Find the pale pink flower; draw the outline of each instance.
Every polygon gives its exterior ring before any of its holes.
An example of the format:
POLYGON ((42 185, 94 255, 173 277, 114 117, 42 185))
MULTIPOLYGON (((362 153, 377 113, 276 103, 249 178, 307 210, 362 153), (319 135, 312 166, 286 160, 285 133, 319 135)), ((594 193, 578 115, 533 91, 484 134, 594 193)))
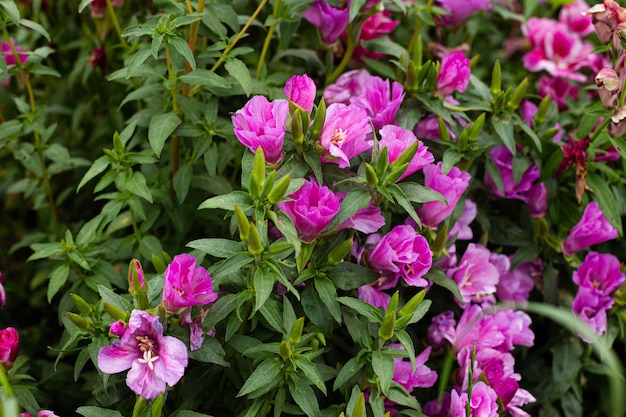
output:
POLYGON ((463 212, 450 231, 447 238, 456 238, 456 240, 471 240, 473 237, 473 232, 470 225, 477 216, 477 206, 474 202, 469 199, 465 199, 465 206, 463 212))
POLYGON ((459 301, 465 305, 471 302, 481 302, 491 300, 496 291, 496 286, 499 280, 499 274, 497 268, 489 261, 491 253, 488 249, 479 244, 470 243, 457 266, 447 271, 447 275, 457 283, 462 297, 459 301))
POLYGON ((438 23, 445 25, 458 26, 466 20, 473 14, 480 11, 492 9, 491 0, 438 0, 438 2, 441 7, 450 13, 438 19, 438 23))
POLYGON ((338 77, 334 83, 326 87, 323 94, 323 98, 326 104, 329 105, 333 103, 342 103, 347 105, 350 104, 350 99, 360 95, 367 79, 371 76, 367 70, 363 69, 361 70, 352 70, 345 73, 338 77))
MULTIPOLYGON (((500 279, 496 288, 496 294, 501 301, 518 302, 524 304, 528 302, 530 292, 534 287, 534 278, 542 274, 543 270, 542 264, 540 258, 533 261, 529 261, 520 263, 513 268, 513 270, 500 275, 500 279)), ((509 257, 512 261, 513 256, 509 257)))
MULTIPOLYGON (((394 358, 394 374, 392 380, 403 386, 410 394, 416 388, 428 388, 433 386, 437 379, 437 373, 424 364, 428 361, 432 348, 429 346, 420 353, 415 359, 416 365, 414 370, 411 362, 402 358, 394 358)), ((399 349, 404 350, 403 346, 399 344, 392 344, 388 346, 399 349)))
MULTIPOLYGON (((360 210, 336 228, 336 231, 350 228, 366 234, 370 234, 375 232, 385 225, 385 221, 381 209, 373 204, 372 200, 368 205, 360 210)), ((340 202, 342 202, 347 194, 347 192, 338 192, 336 194, 340 202)))
MULTIPOLYGON (((497 395, 495 391, 483 382, 479 381, 473 386, 472 390, 471 399, 469 399, 470 407, 470 416, 475 417, 498 417, 498 412, 497 395)), ((466 404, 468 401, 468 392, 463 392, 459 394, 456 390, 451 390, 450 417, 466 417, 466 404)))

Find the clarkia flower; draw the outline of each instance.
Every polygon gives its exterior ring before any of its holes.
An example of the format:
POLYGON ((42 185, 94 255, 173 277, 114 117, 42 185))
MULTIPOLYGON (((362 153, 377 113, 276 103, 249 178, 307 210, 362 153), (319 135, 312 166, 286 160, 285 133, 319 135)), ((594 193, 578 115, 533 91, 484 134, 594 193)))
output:
MULTIPOLYGON (((4 60, 7 66, 11 66, 15 65, 17 61, 15 56, 8 41, 0 41, 0 55, 4 60)), ((20 59, 20 63, 22 64, 26 63, 28 56, 25 49, 15 43, 15 41, 11 38, 11 42, 20 59)))
POLYGON ((469 199, 465 199, 465 205, 464 210, 459 219, 455 223, 453 227, 449 230, 448 238, 456 238, 456 240, 471 240, 473 237, 473 232, 470 225, 477 216, 477 206, 474 202, 469 199))
POLYGON ((436 94, 443 98, 449 96, 455 91, 462 92, 466 91, 471 76, 470 61, 462 52, 454 52, 443 56, 441 63, 441 69, 437 77, 436 94))
POLYGON ((422 142, 418 140, 412 132, 394 125, 385 125, 379 130, 380 135, 379 146, 381 150, 385 147, 387 148, 389 164, 394 163, 403 151, 412 145, 416 142, 418 143, 417 151, 413 158, 410 162, 406 170, 398 179, 398 181, 412 174, 421 169, 425 166, 434 162, 434 156, 428 151, 428 147, 424 146, 422 142))
POLYGON ((589 5, 583 0, 575 0, 574 2, 564 5, 561 9, 559 15, 559 21, 567 25, 571 30, 575 32, 580 36, 585 36, 593 32, 594 30, 591 16, 587 15, 586 13, 589 9, 589 5))
POLYGON ((328 106, 326 113, 326 117, 319 141, 321 146, 326 150, 322 160, 337 163, 340 168, 346 168, 350 166, 350 159, 372 148, 373 146, 373 140, 367 137, 372 129, 365 111, 356 105, 347 105, 336 103, 328 106), (329 158, 323 158, 327 155, 329 158))
POLYGON ((626 279, 626 275, 621 272, 619 259, 611 254, 603 254, 595 252, 589 252, 577 270, 573 274, 573 281, 580 287, 584 287, 596 290, 604 295, 608 295, 617 289, 626 279))
POLYGON ((308 75, 304 74, 305 75, 296 75, 287 80, 284 89, 284 93, 287 98, 310 113, 313 107, 317 89, 315 83, 308 75))
POLYGON ((471 176, 469 173, 460 170, 454 166, 447 174, 443 174, 441 168, 442 163, 428 165, 423 168, 424 176, 424 185, 442 194, 446 200, 447 204, 437 201, 426 202, 417 212, 420 219, 425 226, 432 228, 436 228, 440 222, 446 219, 452 212, 461 196, 468 187, 471 176))
MULTIPOLYGON (((376 39, 392 32, 400 22, 390 19, 391 12, 388 10, 383 10, 382 12, 376 13, 367 18, 363 23, 358 41, 365 41, 376 39)), ((379 59, 385 56, 385 53, 371 51, 362 46, 361 42, 359 42, 353 52, 352 59, 361 62, 363 57, 366 57, 372 59, 379 59)))
POLYGON ((620 4, 613 0, 604 0, 603 3, 595 5, 585 12, 585 15, 591 15, 593 25, 601 44, 605 44, 611 41, 615 34, 617 27, 626 22, 626 10, 620 4))
POLYGON ((456 321, 454 318, 454 313, 451 311, 446 311, 432 318, 431 324, 428 329, 428 333, 427 337, 429 345, 430 345, 437 349, 443 347, 446 341, 452 344, 456 341, 455 333, 456 321))
POLYGON ((592 201, 586 207, 580 220, 570 231, 562 246, 563 253, 567 255, 571 255, 593 245, 617 238, 618 232, 607 219, 602 212, 597 202, 592 201))
POLYGON ((234 132, 238 140, 254 154, 259 146, 263 149, 265 158, 268 163, 273 164, 279 162, 282 157, 282 150, 286 126, 286 122, 289 111, 289 106, 287 100, 277 100, 270 102, 263 96, 254 96, 245 104, 243 108, 237 111, 231 118, 234 125, 234 132))
POLYGON ((492 8, 491 0, 438 0, 438 2, 441 7, 449 12, 449 14, 442 16, 437 20, 439 24, 455 26, 459 25, 469 18, 474 13, 484 10, 488 10, 492 8))
POLYGON ((12 327, 8 327, 0 331, 0 365, 7 367, 13 366, 14 362, 17 357, 19 350, 19 335, 16 329, 12 327))
POLYGON ((478 302, 489 301, 493 299, 499 279, 499 274, 497 269, 490 261, 490 250, 479 244, 470 243, 457 266, 447 271, 447 275, 455 281, 459 288, 463 300, 458 301, 465 305, 471 302, 478 302))
POLYGON ((336 42, 346 29, 349 22, 349 15, 350 9, 349 5, 343 8, 336 8, 330 5, 323 0, 315 0, 311 6, 302 14, 304 18, 318 28, 321 34, 323 42, 330 45, 336 42))
MULTIPOLYGON (((524 304, 528 302, 529 295, 534 286, 535 277, 539 277, 543 272, 542 260, 538 258, 534 261, 528 261, 517 264, 512 270, 500 275, 499 281, 496 287, 496 295, 500 300, 508 302, 518 302, 524 304)), ((512 261, 513 256, 509 257, 512 261)))
POLYGON ((547 95, 551 95, 552 99, 557 105, 560 111, 564 111, 569 108, 568 99, 577 100, 578 98, 578 87, 572 84, 568 79, 559 77, 542 76, 540 79, 538 91, 541 97, 546 97, 547 95))
MULTIPOLYGON (((599 336, 607 331, 607 310, 611 308, 614 301, 612 297, 601 293, 592 288, 584 287, 580 287, 572 303, 572 311, 587 324, 595 334, 599 336)), ((582 335, 580 337, 589 343, 589 339, 582 335)))
POLYGON ((402 84, 394 81, 391 85, 388 79, 383 80, 382 78, 375 76, 370 76, 365 82, 361 94, 350 99, 351 103, 365 110, 370 118, 375 129, 381 129, 384 125, 393 123, 397 112, 403 100, 405 94, 402 84))
MULTIPOLYGON (((394 358, 394 372, 392 380, 403 386, 410 394, 416 388, 428 388, 433 386, 437 379, 437 372, 432 370, 424 364, 428 361, 432 347, 429 346, 415 357, 416 365, 414 371, 410 361, 400 358, 394 358)), ((399 344, 392 344, 388 346, 399 349, 404 350, 403 346, 399 344)))
POLYGON ((326 104, 329 105, 333 103, 342 103, 348 105, 350 102, 350 98, 361 95, 365 82, 371 75, 367 70, 363 69, 361 70, 352 70, 342 74, 334 83, 326 87, 323 94, 323 98, 326 104))
POLYGON ((502 184, 502 190, 499 189, 494 180, 488 172, 485 172, 484 182, 487 187, 490 188, 492 193, 501 197, 520 200, 528 203, 528 198, 527 194, 532 187, 532 183, 540 177, 540 170, 533 162, 529 165, 518 182, 515 179, 513 171, 513 155, 506 146, 497 146, 491 149, 490 154, 492 160, 498 169, 502 184))
POLYGON ((98 354, 98 367, 103 373, 113 374, 130 369, 127 375, 126 382, 130 389, 138 395, 147 399, 154 399, 166 390, 166 385, 173 386, 181 379, 188 363, 188 353, 184 343, 175 337, 163 335, 163 327, 158 318, 142 310, 133 310, 130 317, 128 328, 119 341, 109 346, 102 347, 98 354))
POLYGON ((213 291, 212 279, 207 270, 202 267, 196 265, 196 259, 187 254, 180 254, 175 256, 171 263, 166 269, 164 273, 164 285, 162 299, 163 306, 167 312, 177 312, 182 308, 211 303, 217 299, 218 294, 213 291))
POLYGON ((288 200, 278 204, 278 208, 288 216, 291 220, 302 241, 309 243, 315 240, 326 228, 340 209, 340 204, 339 199, 327 186, 320 186, 314 181, 305 181, 303 186, 293 194, 286 196, 288 200))
MULTIPOLYGON (((469 399, 470 407, 470 416, 477 417, 497 417, 498 413, 497 394, 493 389, 483 382, 479 380, 472 388, 471 398, 469 399)), ((459 393, 455 390, 451 390, 450 417, 466 417, 466 405, 468 401, 468 392, 463 392, 459 393)))

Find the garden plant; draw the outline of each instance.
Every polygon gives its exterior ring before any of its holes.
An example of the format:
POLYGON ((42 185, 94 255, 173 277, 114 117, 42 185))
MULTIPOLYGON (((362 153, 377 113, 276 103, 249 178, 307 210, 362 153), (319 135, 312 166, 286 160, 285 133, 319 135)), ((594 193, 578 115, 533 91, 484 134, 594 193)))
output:
POLYGON ((203 0, 0 0, 0 416, 157 417, 161 416, 454 417, 623 417, 626 412, 626 386, 621 362, 626 356, 626 249, 623 223, 626 212, 626 7, 614 0, 203 0))

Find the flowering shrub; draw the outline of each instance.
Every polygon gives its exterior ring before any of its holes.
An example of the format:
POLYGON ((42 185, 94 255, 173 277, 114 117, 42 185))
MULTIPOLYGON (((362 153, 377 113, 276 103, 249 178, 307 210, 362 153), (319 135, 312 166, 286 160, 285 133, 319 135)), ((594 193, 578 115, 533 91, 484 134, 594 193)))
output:
POLYGON ((0 227, 0 408, 3 416, 264 416, 268 415, 456 417, 625 415, 622 355, 626 346, 626 277, 623 217, 626 212, 626 112, 624 80, 626 10, 616 1, 415 0, 183 1, 134 2, 90 0, 57 3, 0 0, 0 192, 3 223, 0 227))

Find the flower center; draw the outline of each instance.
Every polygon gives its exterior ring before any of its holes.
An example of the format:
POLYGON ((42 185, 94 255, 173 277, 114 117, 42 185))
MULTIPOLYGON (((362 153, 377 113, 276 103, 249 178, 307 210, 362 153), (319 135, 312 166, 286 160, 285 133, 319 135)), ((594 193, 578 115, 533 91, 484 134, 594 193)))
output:
POLYGON ((340 128, 339 129, 335 129, 332 136, 331 137, 330 141, 332 145, 338 146, 345 141, 347 134, 347 132, 340 128))
POLYGON ((155 342, 147 336, 135 336, 138 343, 139 350, 143 353, 143 357, 137 360, 141 363, 147 364, 150 370, 154 370, 154 366, 153 364, 159 357, 157 354, 157 346, 155 342))

